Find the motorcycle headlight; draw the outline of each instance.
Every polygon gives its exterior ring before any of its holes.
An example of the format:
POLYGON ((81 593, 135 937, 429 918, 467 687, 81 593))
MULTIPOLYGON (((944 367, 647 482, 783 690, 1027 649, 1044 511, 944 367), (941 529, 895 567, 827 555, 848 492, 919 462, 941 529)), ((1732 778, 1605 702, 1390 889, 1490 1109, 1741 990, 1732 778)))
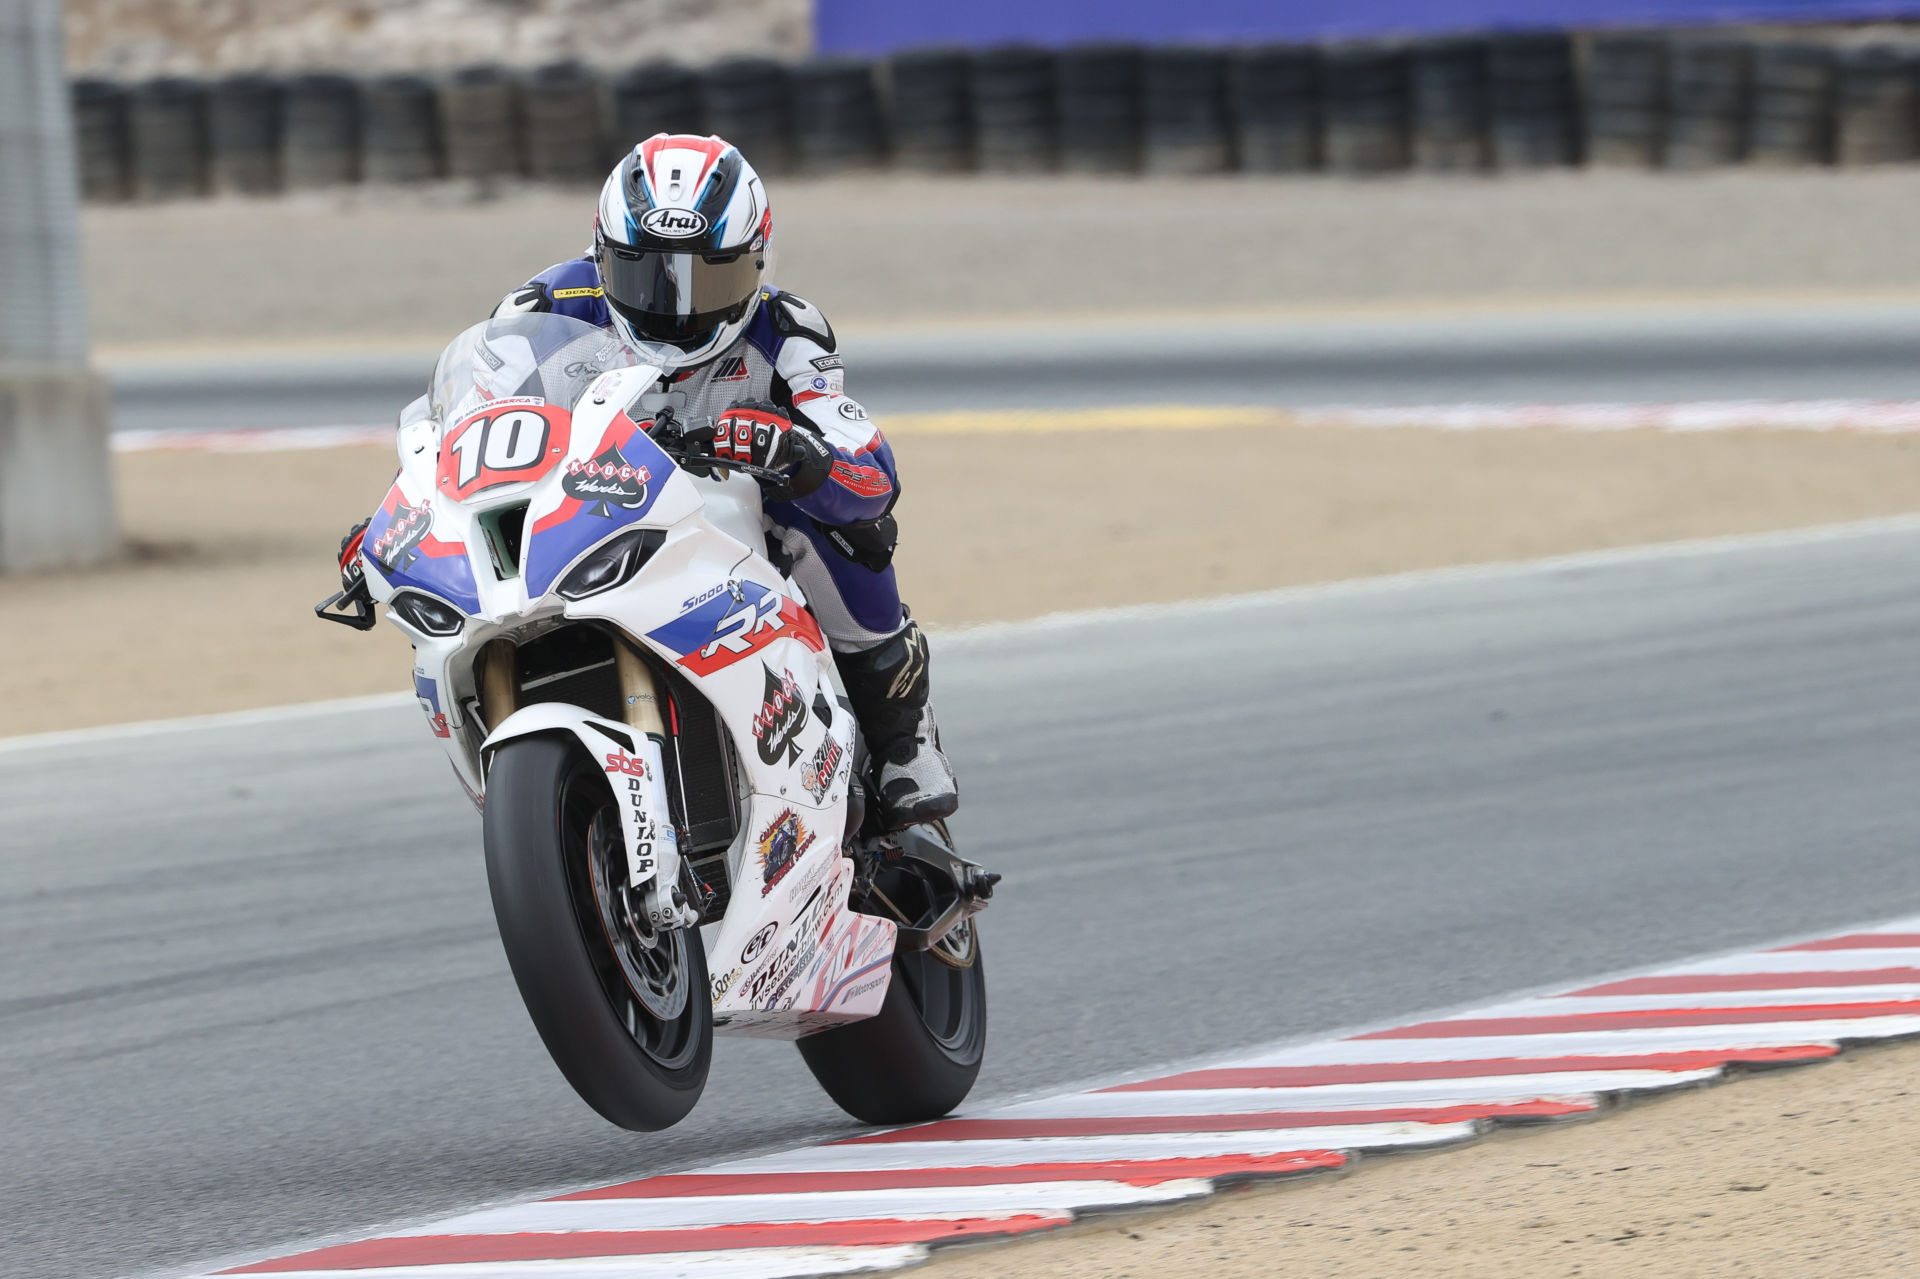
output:
POLYGON ((458 634, 464 625, 465 617, 458 609, 442 600, 416 591, 402 590, 389 599, 388 606, 415 630, 431 636, 444 637, 458 634))
POLYGON ((637 529, 618 535, 592 551, 565 576, 557 587, 557 593, 565 599, 577 601, 620 586, 632 578, 665 541, 665 532, 657 529, 637 529))

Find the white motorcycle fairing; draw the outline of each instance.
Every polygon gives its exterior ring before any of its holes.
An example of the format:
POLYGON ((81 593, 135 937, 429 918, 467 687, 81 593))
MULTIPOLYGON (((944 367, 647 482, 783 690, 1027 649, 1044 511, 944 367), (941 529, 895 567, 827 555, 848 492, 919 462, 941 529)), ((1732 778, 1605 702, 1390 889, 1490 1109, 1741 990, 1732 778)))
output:
MULTIPOLYGON (((689 688, 718 714, 731 767, 736 831, 724 854, 729 896, 722 918, 700 927, 711 978, 715 1028, 782 1039, 877 1014, 888 990, 896 924, 848 908, 854 868, 845 855, 855 725, 840 693, 830 651, 799 589, 767 559, 758 487, 748 478, 702 480, 678 468, 624 409, 662 377, 658 364, 600 368, 635 354, 602 333, 603 350, 583 349, 577 366, 591 381, 570 407, 533 394, 475 395, 399 430, 400 472, 361 545, 370 592, 415 644, 415 693, 468 793, 481 805, 492 755, 503 743, 532 734, 569 733, 606 772, 621 811, 631 888, 643 888, 655 924, 684 927, 698 919, 673 817, 668 760, 692 706, 676 688, 689 688), (581 622, 612 635, 610 659, 540 680, 523 680, 517 655, 581 622), (578 688, 616 676, 622 704, 583 705, 544 697, 543 688, 578 688)), ((499 340, 472 355, 499 358, 499 340)))

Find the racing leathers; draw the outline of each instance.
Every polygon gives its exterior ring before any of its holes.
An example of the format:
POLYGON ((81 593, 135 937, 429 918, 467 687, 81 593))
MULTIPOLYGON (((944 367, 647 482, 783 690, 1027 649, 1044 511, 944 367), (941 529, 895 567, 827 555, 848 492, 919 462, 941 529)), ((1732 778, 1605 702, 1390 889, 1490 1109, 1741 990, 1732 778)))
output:
MULTIPOLYGON (((957 784, 942 752, 930 705, 927 641, 901 602, 891 561, 896 535, 891 511, 899 490, 892 450, 860 404, 845 395, 843 366, 831 328, 818 309, 794 295, 765 287, 742 337, 698 366, 671 373, 632 406, 633 416, 670 417, 688 431, 706 427, 736 405, 770 405, 824 443, 831 455, 827 480, 801 498, 766 501, 770 551, 801 587, 836 655, 836 663, 877 765, 878 804, 889 829, 950 816, 957 806, 957 784)), ((592 257, 582 256, 545 270, 501 301, 495 316, 548 311, 610 328, 609 314, 592 257)))

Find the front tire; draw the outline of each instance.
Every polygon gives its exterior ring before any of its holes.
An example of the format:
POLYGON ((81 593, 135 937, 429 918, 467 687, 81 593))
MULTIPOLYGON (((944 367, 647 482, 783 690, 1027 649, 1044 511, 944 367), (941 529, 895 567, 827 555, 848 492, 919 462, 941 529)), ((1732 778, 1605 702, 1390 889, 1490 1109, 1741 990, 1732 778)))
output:
POLYGON ((712 1051, 711 1001, 703 945, 695 930, 653 931, 625 885, 626 855, 615 798, 603 774, 571 737, 537 736, 510 740, 495 752, 488 779, 483 825, 488 879, 501 938, 524 1003, 553 1060, 582 1099, 609 1121, 629 1130, 652 1131, 672 1126, 690 1111, 706 1086, 712 1051))
POLYGON ((897 1125, 931 1121, 949 1113, 967 1097, 982 1066, 986 1037, 986 989, 977 926, 968 919, 929 951, 898 950, 893 958, 891 982, 880 1012, 874 1017, 800 1039, 798 1046, 806 1065, 832 1100, 851 1116, 871 1125, 897 1125))

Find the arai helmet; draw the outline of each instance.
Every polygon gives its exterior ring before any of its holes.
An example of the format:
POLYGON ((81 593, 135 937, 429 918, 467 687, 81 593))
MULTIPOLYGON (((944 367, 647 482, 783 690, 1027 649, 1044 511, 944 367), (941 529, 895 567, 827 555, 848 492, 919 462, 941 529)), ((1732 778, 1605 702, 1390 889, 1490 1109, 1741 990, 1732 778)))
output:
POLYGON ((717 137, 659 134, 641 143, 614 168, 603 187, 595 224, 594 262, 615 330, 632 342, 678 347, 677 366, 697 365, 733 342, 750 322, 766 274, 772 213, 762 183, 736 147, 717 137))

